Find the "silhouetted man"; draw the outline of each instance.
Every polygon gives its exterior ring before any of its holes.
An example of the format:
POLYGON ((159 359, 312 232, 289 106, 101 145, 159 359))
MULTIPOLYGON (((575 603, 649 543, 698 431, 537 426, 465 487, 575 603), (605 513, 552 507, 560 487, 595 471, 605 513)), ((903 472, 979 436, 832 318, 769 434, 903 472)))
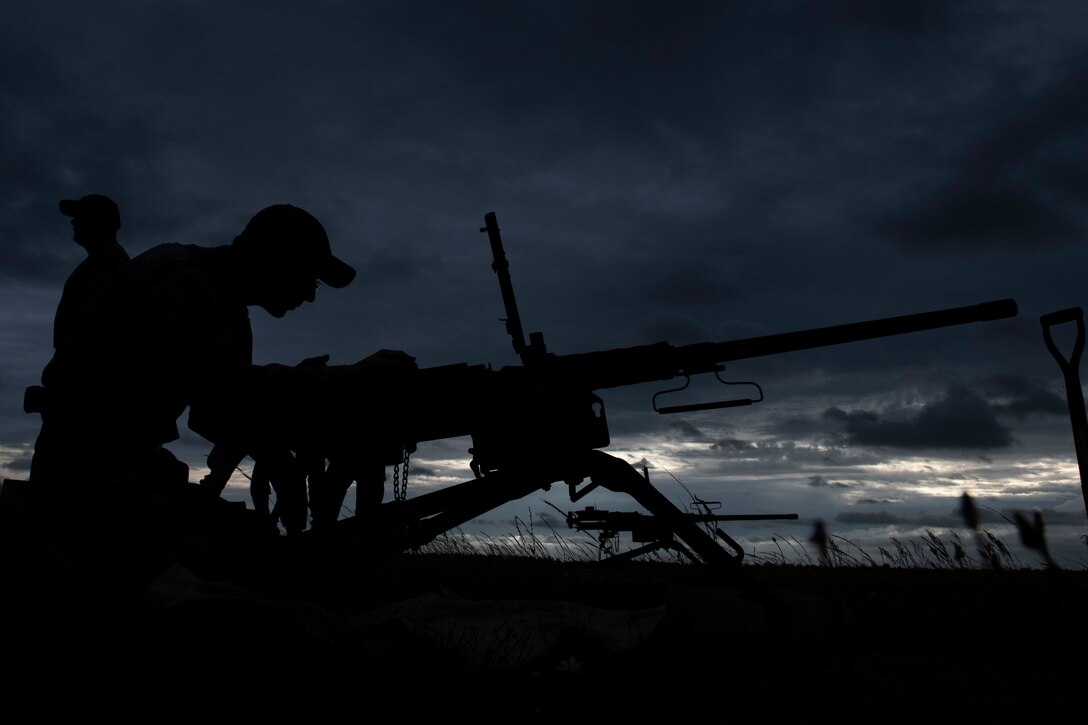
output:
POLYGON ((129 256, 117 241, 117 233, 121 226, 119 207, 108 197, 96 194, 91 194, 76 200, 61 200, 59 206, 61 213, 71 218, 73 240, 87 251, 87 256, 76 268, 67 279, 56 311, 54 323, 54 348, 60 348, 79 315, 115 271, 128 260, 129 256))
POLYGON ((275 458, 291 446, 292 429, 305 423, 292 420, 293 413, 323 385, 320 376, 298 367, 252 364, 252 336, 247 306, 258 305, 277 318, 313 299, 320 284, 341 289, 354 279, 355 270, 332 254, 325 230, 315 217, 292 205, 275 205, 258 212, 231 244, 213 248, 169 243, 146 251, 120 269, 90 305, 43 373, 43 383, 51 392, 50 412, 35 449, 30 480, 73 495, 95 484, 134 477, 147 480, 164 476, 187 480, 188 470, 161 446, 179 437, 175 422, 188 406, 190 427, 222 449, 275 458))
MULTIPOLYGON (((59 590, 77 593, 81 615, 86 601, 93 624, 76 628, 102 637, 88 645, 87 652, 111 649, 161 601, 178 597, 178 582, 224 583, 274 598, 283 594, 294 576, 285 574, 281 546, 268 546, 263 527, 254 527, 250 514, 189 482, 189 469, 163 446, 178 438, 177 420, 188 407, 188 426, 213 444, 213 453, 229 463, 246 454, 262 465, 271 482, 298 482, 306 472, 294 452, 317 450, 347 418, 337 410, 351 409, 351 420, 362 419, 354 437, 366 450, 366 436, 385 423, 369 409, 381 410, 389 394, 388 370, 415 366, 404 353, 380 354, 351 365, 253 365, 249 306, 258 305, 277 318, 314 299, 320 284, 339 289, 352 282, 356 270, 333 255, 325 229, 310 213, 291 205, 275 205, 259 211, 230 244, 212 247, 166 243, 141 253, 119 269, 89 304, 42 374, 50 399, 32 461, 27 530, 50 542, 23 567, 35 582, 41 577, 59 579, 59 590)), ((129 641, 140 654, 147 645, 138 627, 129 641)), ((254 605, 259 621, 268 608, 254 605)), ((193 627, 185 639, 201 634, 201 627, 193 627)), ((172 603, 163 613, 171 622, 172 603)), ((47 616, 37 626, 52 626, 47 616)), ((34 599, 26 610, 38 610, 34 599)))
MULTIPOLYGON (((74 241, 86 250, 87 256, 73 271, 67 279, 55 314, 53 332, 53 345, 56 350, 62 346, 79 316, 113 273, 129 260, 129 256, 116 239, 121 225, 118 205, 108 197, 92 193, 77 200, 61 200, 59 206, 61 213, 71 218, 74 241)), ((27 389, 24 401, 25 412, 42 412, 46 404, 44 387, 33 386, 27 389)))

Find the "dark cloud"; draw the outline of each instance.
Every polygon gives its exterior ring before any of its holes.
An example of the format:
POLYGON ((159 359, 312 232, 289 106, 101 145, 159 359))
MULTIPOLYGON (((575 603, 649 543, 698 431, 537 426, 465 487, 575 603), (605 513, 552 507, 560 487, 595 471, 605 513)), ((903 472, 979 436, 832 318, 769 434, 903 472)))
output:
POLYGON ((25 472, 29 473, 31 467, 33 452, 28 450, 27 452, 12 458, 6 465, 6 467, 14 471, 21 472, 25 472))
POLYGON ((422 274, 422 270, 429 266, 427 261, 411 254, 391 252, 375 252, 368 257, 358 271, 360 283, 371 285, 378 284, 399 284, 418 277, 422 274))
POLYGON ((947 16, 945 12, 948 5, 937 0, 924 0, 917 2, 910 0, 890 0, 874 3, 863 0, 834 0, 829 3, 809 7, 808 11, 839 24, 857 27, 887 35, 912 35, 931 32, 938 29, 947 16))
POLYGON ((441 22, 428 22, 417 42, 427 47, 428 54, 437 55, 459 76, 472 101, 492 106, 509 129, 531 128, 530 143, 538 145, 575 134, 603 143, 645 143, 646 134, 657 135, 663 118, 690 126, 706 121, 704 114, 673 114, 674 108, 692 108, 706 97, 694 81, 717 71, 716 51, 735 23, 725 22, 732 9, 716 4, 696 3, 680 6, 640 4, 636 10, 611 3, 560 3, 504 9, 493 6, 476 6, 469 12, 452 13, 441 2, 432 8, 441 22))
POLYGON ((411 464, 409 471, 411 476, 430 477, 437 475, 437 471, 433 468, 429 466, 416 464, 411 464))
POLYGON ((982 179, 1000 172, 1012 177, 1039 162, 1058 161, 1082 156, 1088 149, 1088 142, 1083 135, 1088 122, 1088 100, 1082 92, 1088 80, 1088 52, 1082 50, 1079 54, 1069 57, 1053 76, 1053 80, 1037 91, 1031 90, 1026 78, 1008 78, 993 89, 998 101, 1004 101, 1006 112, 995 114, 998 119, 1004 119, 974 145, 964 159, 964 170, 970 177, 982 179))
POLYGON ((709 440, 708 436, 691 423, 686 421, 681 420, 668 423, 668 436, 675 440, 690 442, 701 442, 709 440))
POLYGON ((835 515, 834 521, 841 523, 856 525, 868 524, 873 525, 889 525, 906 523, 906 519, 886 511, 880 511, 878 512, 841 512, 835 515))
POLYGON ((709 334, 707 330, 690 316, 684 314, 669 312, 653 313, 632 329, 630 336, 631 344, 643 344, 658 341, 664 341, 674 344, 686 344, 709 340, 709 334))
MULTIPOLYGON (((707 451, 712 457, 728 461, 741 461, 754 463, 761 466, 769 466, 782 471, 793 470, 799 467, 838 465, 863 465, 876 463, 882 460, 868 453, 838 450, 833 460, 825 447, 790 440, 774 439, 753 441, 732 437, 720 439, 708 447, 707 451)), ((840 487, 849 485, 838 481, 829 481, 819 476, 812 476, 809 483, 814 486, 822 485, 840 487)))
POLYGON ((988 449, 1009 447, 1014 440, 1009 429, 997 421, 993 408, 978 394, 963 386, 950 386, 943 398, 927 403, 919 411, 887 411, 880 413, 865 410, 849 412, 833 407, 823 412, 823 419, 838 426, 850 445, 885 447, 901 449, 988 449))
POLYGON ((1032 414, 1039 414, 1065 417, 1067 413, 1067 404, 1064 398, 1039 379, 1016 373, 991 376, 982 381, 983 392, 996 401, 991 405, 995 412, 1005 413, 1021 419, 1032 414))
POLYGON ((1088 53, 1070 59, 1064 72, 1041 92, 1024 91, 1024 81, 1009 81, 996 87, 991 102, 996 126, 972 144, 960 159, 953 177, 934 194, 894 215, 880 226, 912 249, 952 252, 980 252, 1007 249, 1032 252, 1051 246, 1083 245, 1086 239, 1088 212, 1088 178, 1083 171, 1088 162, 1088 99, 1083 91, 1088 80, 1088 53))
MULTIPOLYGON (((1045 525, 1083 527, 1084 520, 1085 516, 1083 511, 1062 511, 1051 509, 1038 509, 1043 519, 1045 525)), ((1004 509, 1000 517, 995 516, 994 523, 999 517, 1001 522, 1007 522, 1013 520, 1016 512, 1024 513, 1024 511, 1019 509, 1004 509)))
POLYGON ((929 251, 962 252, 998 251, 1002 249, 1030 250, 1039 245, 1067 245, 1081 242, 1085 237, 1086 227, 1063 207, 1044 198, 1037 189, 1026 185, 1017 186, 991 181, 979 182, 973 179, 957 184, 940 197, 924 204, 903 219, 889 224, 887 228, 893 235, 908 242, 912 247, 929 251))
POLYGON ((850 488, 850 485, 844 482, 829 480, 819 475, 812 475, 808 477, 808 485, 812 487, 850 488))
MULTIPOLYGON (((60 149, 55 149, 51 131, 61 119, 65 84, 51 59, 25 39, 5 33, 4 42, 0 43, 0 105, 13 111, 0 114, 0 213, 0 233, 5 241, 0 250, 0 274, 21 279, 57 280, 65 277, 71 267, 65 246, 45 243, 48 238, 40 229, 53 228, 58 235, 71 236, 57 210, 58 194, 46 195, 48 189, 64 188, 64 170, 72 161, 60 149)), ((63 145, 65 135, 62 131, 59 141, 63 145)))
POLYGON ((0 105, 9 110, 0 114, 0 234, 5 240, 0 250, 0 275, 23 282, 56 283, 65 278, 83 254, 71 240, 70 222, 57 211, 58 200, 93 193, 106 194, 119 203, 122 214, 121 241, 142 239, 153 228, 155 215, 177 220, 176 210, 160 207, 172 188, 162 166, 163 136, 154 128, 154 116, 128 104, 109 75, 76 79, 64 60, 70 51, 46 47, 28 36, 7 32, 0 37, 0 105), (129 218, 128 209, 138 210, 129 218))
POLYGON ((1088 169, 1085 164, 1084 154, 1082 150, 1075 150, 1070 155, 1059 158, 1048 158, 1039 162, 1039 175, 1045 186, 1069 197, 1079 203, 1088 203, 1088 169))
MULTIPOLYGON (((842 524, 885 526, 897 525, 907 527, 931 529, 950 529, 961 537, 968 537, 971 533, 965 526, 963 520, 958 511, 946 513, 935 512, 909 513, 897 513, 885 510, 877 511, 843 511, 836 514, 834 520, 842 524)), ((979 521, 984 524, 997 524, 1008 523, 1002 516, 994 512, 986 510, 979 513, 979 521)), ((902 502, 891 501, 897 505, 902 502)))
POLYGON ((785 418, 772 420, 767 428, 772 434, 793 438, 807 437, 820 434, 825 434, 827 430, 826 422, 800 416, 790 416, 785 418))
POLYGON ((711 450, 720 451, 725 453, 734 454, 749 453, 756 452, 761 447, 756 443, 734 438, 718 440, 710 446, 711 450))
POLYGON ((718 305, 732 301, 738 294, 708 269, 662 269, 659 263, 652 280, 643 280, 639 287, 648 291, 647 300, 656 305, 675 306, 686 308, 709 304, 718 305))

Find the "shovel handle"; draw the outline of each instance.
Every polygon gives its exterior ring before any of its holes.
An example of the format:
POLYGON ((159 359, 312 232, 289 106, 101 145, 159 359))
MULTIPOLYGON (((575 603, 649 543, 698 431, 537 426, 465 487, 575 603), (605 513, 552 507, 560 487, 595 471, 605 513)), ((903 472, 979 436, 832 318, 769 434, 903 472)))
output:
POLYGON ((1070 372, 1078 369, 1081 356, 1084 348, 1085 328, 1082 308, 1074 307, 1045 314, 1040 317, 1046 344, 1048 349, 1057 361, 1063 372, 1068 376, 1070 372), (1051 333, 1052 326, 1069 322, 1076 322, 1077 336, 1070 357, 1066 359, 1053 341, 1051 333))
POLYGON ((1084 346, 1085 329, 1082 309, 1078 307, 1058 311, 1044 315, 1040 318, 1047 347, 1058 362, 1064 376, 1070 417, 1081 482, 1082 496, 1088 514, 1088 418, 1086 414, 1078 371, 1081 354, 1084 346), (1064 358, 1053 341, 1050 332, 1051 325, 1076 321, 1077 337, 1069 361, 1064 358))

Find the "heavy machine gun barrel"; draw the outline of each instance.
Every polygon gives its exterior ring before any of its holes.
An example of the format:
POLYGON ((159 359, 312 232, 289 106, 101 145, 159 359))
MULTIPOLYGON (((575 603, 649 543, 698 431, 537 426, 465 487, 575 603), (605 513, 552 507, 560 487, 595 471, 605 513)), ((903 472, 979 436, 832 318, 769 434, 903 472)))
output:
POLYGON ((960 307, 736 340, 674 346, 666 342, 578 354, 555 355, 547 352, 541 332, 530 333, 527 345, 513 289, 509 268, 495 212, 487 212, 484 226, 479 230, 488 234, 493 259, 492 268, 497 273, 506 315, 504 321, 515 351, 526 366, 546 370, 550 375, 561 376, 591 391, 706 373, 720 372, 724 363, 744 359, 849 343, 1016 316, 1018 304, 1012 299, 1003 299, 960 307))
POLYGON ((966 306, 729 341, 696 343, 677 347, 664 342, 588 353, 544 357, 538 364, 554 373, 581 379, 588 389, 597 390, 697 374, 718 372, 726 362, 907 334, 946 327, 1013 317, 1017 314, 1017 303, 1010 298, 966 306))

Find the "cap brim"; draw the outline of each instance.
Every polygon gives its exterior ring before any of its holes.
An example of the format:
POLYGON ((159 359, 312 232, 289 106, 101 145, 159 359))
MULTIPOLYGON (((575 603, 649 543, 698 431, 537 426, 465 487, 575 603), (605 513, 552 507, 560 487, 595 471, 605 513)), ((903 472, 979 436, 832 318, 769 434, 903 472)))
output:
POLYGON ((330 256, 324 267, 318 277, 324 284, 334 288, 341 288, 345 287, 352 282, 356 275, 356 270, 352 267, 334 256, 330 256))
POLYGON ((59 203, 59 208, 61 213, 66 216, 73 217, 77 215, 80 205, 78 200, 61 200, 59 203))

